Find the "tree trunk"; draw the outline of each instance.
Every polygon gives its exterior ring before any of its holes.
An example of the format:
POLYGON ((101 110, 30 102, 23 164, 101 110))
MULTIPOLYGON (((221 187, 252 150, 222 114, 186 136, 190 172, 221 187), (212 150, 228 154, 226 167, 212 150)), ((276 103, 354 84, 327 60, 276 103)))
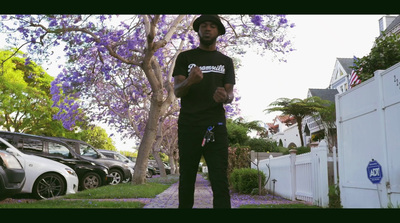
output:
POLYGON ((158 94, 163 91, 158 91, 153 93, 151 101, 149 116, 145 129, 145 131, 138 150, 138 154, 134 173, 132 183, 135 184, 145 184, 145 179, 146 173, 149 154, 152 148, 157 132, 159 122, 159 118, 161 114, 162 103, 158 102, 158 94))
POLYGON ((156 137, 153 144, 152 149, 152 153, 154 158, 155 158, 158 168, 159 166, 160 175, 161 177, 165 177, 166 175, 166 173, 164 165, 162 160, 159 154, 162 140, 163 138, 163 132, 162 134, 163 129, 163 125, 164 119, 162 118, 160 118, 156 137))
POLYGON ((169 156, 169 163, 171 168, 170 172, 171 170, 170 174, 175 174, 176 171, 175 164, 173 156, 169 156))
MULTIPOLYGON (((166 44, 156 43, 158 44, 153 43, 156 31, 156 25, 160 15, 156 15, 150 22, 149 17, 143 15, 143 19, 145 24, 147 37, 146 48, 141 68, 142 68, 151 87, 153 94, 151 98, 150 110, 143 137, 139 146, 135 169, 132 182, 134 184, 144 184, 147 168, 149 154, 153 147, 153 144, 156 138, 158 126, 162 124, 159 119, 161 116, 172 102, 174 98, 173 87, 173 83, 167 81, 163 87, 163 81, 162 74, 159 63, 157 61, 154 57, 154 53, 161 47, 162 47, 166 44), (164 101, 164 90, 167 90, 167 97, 164 101)), ((185 16, 179 16, 175 23, 177 24, 185 16)), ((170 39, 162 41, 162 43, 166 43, 170 39)), ((169 39, 172 33, 168 33, 169 39)), ((172 32, 175 30, 171 30, 168 32, 172 32)))
POLYGON ((304 147, 304 142, 302 132, 302 118, 300 118, 296 117, 296 119, 298 127, 299 135, 301 143, 301 146, 304 147))
POLYGON ((173 161, 175 165, 173 166, 175 167, 174 174, 179 174, 180 173, 179 170, 180 166, 179 168, 179 160, 174 158, 174 161, 173 161))
POLYGON ((152 153, 156 161, 159 168, 160 173, 160 177, 166 177, 166 171, 162 160, 159 154, 159 151, 155 150, 153 150, 153 153, 152 153))

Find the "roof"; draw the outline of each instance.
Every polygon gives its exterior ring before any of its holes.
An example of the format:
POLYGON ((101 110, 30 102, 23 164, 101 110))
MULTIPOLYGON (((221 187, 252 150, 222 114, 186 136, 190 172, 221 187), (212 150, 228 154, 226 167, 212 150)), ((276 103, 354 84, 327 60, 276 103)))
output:
POLYGON ((312 96, 317 96, 321 98, 323 100, 328 100, 334 103, 335 103, 335 95, 339 93, 337 89, 309 89, 309 93, 310 92, 312 96))
POLYGON ((355 66, 353 65, 354 59, 352 58, 337 58, 337 59, 342 66, 345 70, 345 71, 347 74, 351 74, 352 70, 351 66, 355 66))
POLYGON ((290 125, 296 123, 296 120, 293 116, 289 115, 278 115, 280 116, 276 116, 274 120, 274 122, 277 118, 281 123, 284 123, 288 125, 290 125))
POLYGON ((294 117, 295 116, 287 115, 278 115, 273 119, 273 123, 265 123, 267 124, 269 128, 276 128, 280 126, 275 122, 278 120, 282 123, 286 124, 286 126, 290 126, 298 122, 296 120, 294 117))
POLYGON ((387 27, 385 30, 385 33, 387 33, 391 31, 393 29, 400 24, 400 16, 397 16, 387 27))

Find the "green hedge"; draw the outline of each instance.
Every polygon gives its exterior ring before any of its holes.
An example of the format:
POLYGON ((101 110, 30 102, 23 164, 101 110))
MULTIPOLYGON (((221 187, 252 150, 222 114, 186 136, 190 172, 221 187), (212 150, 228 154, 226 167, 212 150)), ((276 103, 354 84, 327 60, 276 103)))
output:
MULTIPOLYGON (((242 168, 240 169, 236 169, 231 173, 230 180, 231 186, 233 190, 239 193, 246 194, 250 194, 255 189, 259 190, 258 189, 258 172, 256 169, 246 168, 242 168)), ((260 172, 262 185, 260 186, 264 187, 265 185, 266 178, 265 174, 261 171, 260 172)))

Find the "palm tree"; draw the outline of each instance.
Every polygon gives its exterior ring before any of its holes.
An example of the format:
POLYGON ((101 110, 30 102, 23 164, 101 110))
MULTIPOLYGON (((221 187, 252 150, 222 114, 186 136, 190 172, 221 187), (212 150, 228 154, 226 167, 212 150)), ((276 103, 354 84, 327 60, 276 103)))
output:
POLYGON ((283 113, 283 115, 289 115, 293 116, 296 120, 298 124, 298 129, 301 142, 301 146, 304 146, 304 141, 302 135, 302 122, 304 118, 309 115, 310 116, 324 108, 326 104, 327 106, 330 102, 326 100, 323 100, 319 97, 314 96, 301 100, 303 99, 295 98, 291 99, 287 98, 280 98, 270 104, 268 109, 263 110, 269 113, 272 112, 279 111, 283 113))

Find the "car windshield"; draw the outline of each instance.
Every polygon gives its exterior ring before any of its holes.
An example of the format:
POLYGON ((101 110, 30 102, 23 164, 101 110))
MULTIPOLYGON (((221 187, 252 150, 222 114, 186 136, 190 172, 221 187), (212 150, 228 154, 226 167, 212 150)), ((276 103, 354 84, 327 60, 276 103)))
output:
POLYGON ((14 146, 12 146, 7 142, 1 138, 0 139, 0 150, 2 150, 6 151, 7 148, 11 148, 14 146))
POLYGON ((95 157, 95 158, 99 157, 99 155, 96 150, 93 149, 93 148, 88 145, 80 144, 80 153, 82 156, 95 157))
POLYGON ((118 154, 115 155, 119 158, 118 159, 124 162, 129 162, 130 160, 121 154, 116 153, 118 154))

